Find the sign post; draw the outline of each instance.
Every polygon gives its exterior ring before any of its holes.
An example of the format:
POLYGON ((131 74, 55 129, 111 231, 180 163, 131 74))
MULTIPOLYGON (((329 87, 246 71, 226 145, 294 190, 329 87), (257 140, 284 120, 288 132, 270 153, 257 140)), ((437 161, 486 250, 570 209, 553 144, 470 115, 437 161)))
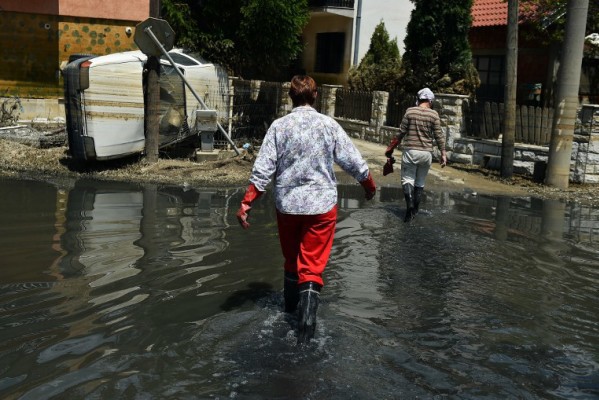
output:
MULTIPOLYGON (((135 42, 138 46, 148 57, 157 57, 164 55, 172 65, 176 73, 180 76, 182 80, 203 108, 207 109, 206 104, 190 84, 167 52, 174 46, 174 32, 170 26, 166 21, 153 18, 149 18, 136 26, 136 30, 134 38, 135 42)), ((242 154, 223 127, 217 121, 217 128, 225 137, 232 146, 237 155, 242 154)))
POLYGON ((154 18, 149 18, 137 25, 134 37, 135 42, 142 52, 148 56, 145 66, 146 98, 145 117, 144 119, 145 153, 146 160, 150 163, 154 163, 158 161, 159 155, 159 123, 160 101, 160 56, 162 52, 160 48, 148 34, 148 30, 154 33, 155 37, 159 40, 163 48, 170 50, 174 44, 174 32, 170 26, 166 21, 154 18))

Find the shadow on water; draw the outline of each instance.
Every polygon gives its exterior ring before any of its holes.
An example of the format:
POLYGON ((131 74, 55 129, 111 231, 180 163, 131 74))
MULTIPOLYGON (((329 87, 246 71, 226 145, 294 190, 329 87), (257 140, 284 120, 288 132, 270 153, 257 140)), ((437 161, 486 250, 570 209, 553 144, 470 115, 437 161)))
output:
POLYGON ((325 398, 329 399, 402 398, 565 398, 590 399, 599 397, 599 320, 597 287, 599 280, 599 212, 574 203, 427 191, 418 217, 410 223, 404 223, 403 195, 399 188, 381 188, 375 202, 365 202, 359 185, 339 186, 339 215, 336 236, 321 298, 316 338, 309 346, 296 346, 297 317, 282 312, 282 264, 272 195, 270 191, 252 206, 250 231, 239 229, 235 217, 243 189, 193 189, 80 180, 70 189, 34 181, 0 180, 0 254, 0 397, 5 398, 325 398))

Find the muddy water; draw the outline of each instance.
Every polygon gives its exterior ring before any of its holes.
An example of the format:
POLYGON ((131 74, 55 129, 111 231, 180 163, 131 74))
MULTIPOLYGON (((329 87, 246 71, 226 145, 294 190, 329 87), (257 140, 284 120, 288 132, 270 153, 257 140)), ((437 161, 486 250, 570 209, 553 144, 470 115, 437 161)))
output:
POLYGON ((486 197, 468 193, 427 192, 422 211, 413 223, 404 225, 402 196, 396 188, 383 188, 374 203, 364 203, 359 186, 340 186, 339 223, 322 297, 316 340, 304 349, 295 345, 296 318, 282 313, 282 263, 276 231, 273 198, 267 193, 252 209, 250 232, 238 228, 234 215, 243 193, 238 189, 206 190, 79 181, 68 189, 33 181, 0 179, 0 398, 175 399, 215 398, 408 399, 520 399, 597 398, 599 394, 599 226, 595 211, 568 204, 528 199, 486 197))

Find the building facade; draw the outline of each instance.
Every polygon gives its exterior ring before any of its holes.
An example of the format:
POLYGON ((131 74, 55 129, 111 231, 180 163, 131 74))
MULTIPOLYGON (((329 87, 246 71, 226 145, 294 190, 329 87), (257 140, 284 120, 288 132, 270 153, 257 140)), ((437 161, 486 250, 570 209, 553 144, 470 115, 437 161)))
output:
POLYGON ((60 69, 73 54, 88 54, 101 55, 137 49, 133 39, 135 25, 149 17, 150 13, 150 0, 132 0, 125 2, 118 0, 105 0, 98 2, 84 2, 76 0, 0 0, 0 56, 2 60, 0 64, 0 90, 23 97, 54 97, 62 92, 60 69))
POLYGON ((302 34, 305 47, 302 56, 301 63, 305 73, 314 77, 318 83, 339 84, 346 84, 348 72, 351 65, 352 57, 353 24, 354 20, 354 0, 309 0, 310 11, 311 17, 302 34))
MULTIPOLYGON (((506 55, 506 50, 508 11, 508 4, 502 0, 475 0, 472 10, 473 21, 469 36, 473 57, 473 62, 479 73, 481 84, 477 91, 477 98, 484 101, 491 101, 504 102, 506 67, 505 63, 506 55)), ((517 74, 518 79, 517 98, 518 104, 541 105, 544 96, 551 82, 551 57, 552 47, 535 38, 525 23, 519 23, 517 74)))

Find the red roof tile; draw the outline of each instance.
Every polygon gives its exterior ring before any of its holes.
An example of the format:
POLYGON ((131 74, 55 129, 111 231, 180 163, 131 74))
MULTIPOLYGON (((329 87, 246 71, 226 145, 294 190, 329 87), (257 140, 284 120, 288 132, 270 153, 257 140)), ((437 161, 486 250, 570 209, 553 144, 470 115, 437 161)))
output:
POLYGON ((501 0, 475 0, 472 9, 472 14, 473 20, 472 25, 473 27, 494 26, 503 26, 507 25, 508 7, 507 1, 501 0))

